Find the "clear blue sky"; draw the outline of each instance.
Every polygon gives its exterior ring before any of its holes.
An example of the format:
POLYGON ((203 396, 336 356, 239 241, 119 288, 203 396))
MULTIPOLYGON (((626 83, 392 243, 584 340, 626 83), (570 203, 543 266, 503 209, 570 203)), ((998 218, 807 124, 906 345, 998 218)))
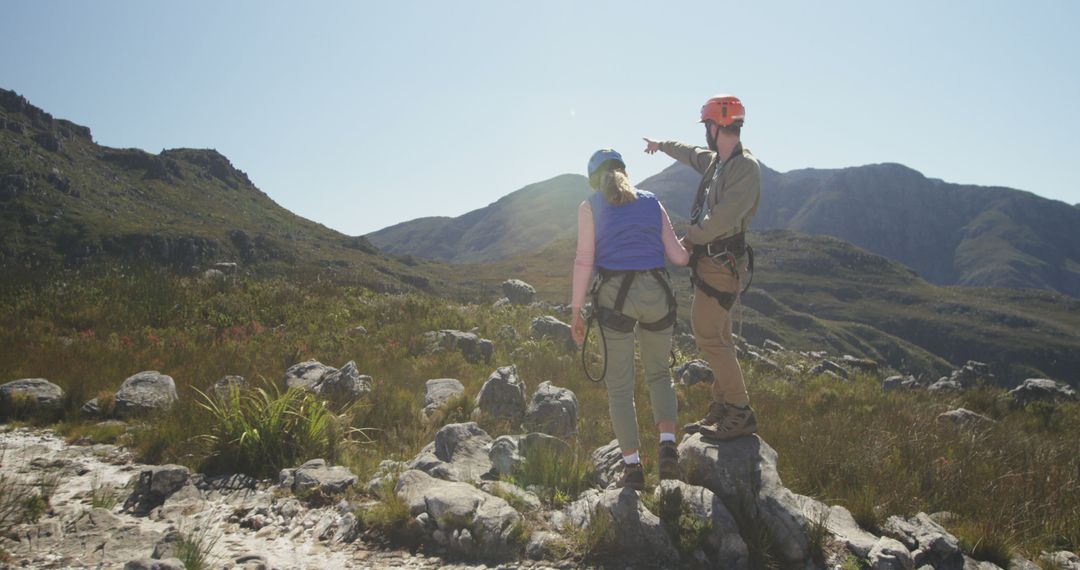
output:
POLYGON ((669 165, 668 159, 643 155, 641 135, 703 143, 696 113, 706 97, 722 91, 740 95, 749 110, 743 140, 765 164, 782 171, 895 161, 950 182, 1011 186, 1072 204, 1080 201, 1080 62, 1080 2, 1062 1, 620 2, 449 2, 89 1, 4 0, 0 48, 0 86, 17 91, 50 113, 91 127, 99 144, 155 151, 177 147, 215 147, 280 204, 299 214, 354 236, 423 215, 460 215, 525 185, 567 172, 581 173, 593 149, 611 146, 625 153, 632 179, 641 180, 669 165))

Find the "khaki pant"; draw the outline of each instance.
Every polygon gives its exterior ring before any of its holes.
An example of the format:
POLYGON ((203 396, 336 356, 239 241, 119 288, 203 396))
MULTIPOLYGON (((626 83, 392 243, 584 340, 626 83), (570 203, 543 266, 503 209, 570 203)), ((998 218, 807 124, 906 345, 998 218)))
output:
MULTIPOLYGON (((713 401, 744 406, 750 403, 732 337, 732 320, 730 312, 722 307, 717 300, 696 289, 692 306, 691 321, 696 343, 713 371, 715 379, 713 383, 713 401)), ((697 275, 712 287, 722 292, 736 293, 739 284, 734 272, 726 265, 707 257, 702 257, 697 263, 697 275)), ((744 267, 745 258, 739 258, 739 266, 744 267)))
MULTIPOLYGON (((641 348, 641 360, 652 406, 654 423, 677 420, 677 400, 669 369, 669 357, 673 327, 658 331, 648 331, 637 325, 634 332, 619 332, 603 326, 603 331, 607 346, 607 370, 605 379, 609 400, 609 409, 613 427, 621 449, 625 451, 640 448, 638 425, 634 399, 635 377, 634 347, 635 335, 641 348)), ((624 314, 641 322, 655 322, 666 316, 669 310, 666 292, 653 275, 646 273, 636 275, 628 293, 623 309, 624 314)), ((602 307, 613 308, 616 295, 624 277, 616 277, 607 281, 599 292, 599 302, 602 307)))

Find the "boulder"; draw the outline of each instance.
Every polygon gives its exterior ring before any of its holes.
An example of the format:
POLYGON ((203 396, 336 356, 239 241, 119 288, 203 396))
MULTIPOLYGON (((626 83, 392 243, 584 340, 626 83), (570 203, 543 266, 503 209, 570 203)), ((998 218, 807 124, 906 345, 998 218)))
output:
POLYGON ((47 413, 51 414, 61 411, 64 405, 65 394, 61 387, 42 378, 28 378, 16 380, 0 385, 0 418, 12 416, 34 415, 47 413))
POLYGON ((1015 405, 1022 407, 1036 401, 1049 401, 1053 402, 1068 401, 1077 401, 1076 391, 1068 385, 1048 379, 1026 379, 1021 385, 1009 391, 1015 405))
POLYGON ((910 552, 903 544, 896 540, 888 537, 881 537, 871 549, 866 558, 869 567, 873 570, 911 570, 915 568, 913 559, 910 552))
POLYGON ((247 386, 246 380, 242 376, 234 375, 228 375, 215 382, 211 388, 211 394, 222 400, 227 399, 234 390, 239 391, 244 390, 247 386))
POLYGON ((407 468, 423 471, 435 477, 451 481, 477 481, 492 470, 492 462, 489 456, 492 440, 490 436, 474 422, 447 424, 436 433, 434 441, 423 448, 420 453, 407 464, 407 468))
POLYGON ((577 398, 573 391, 566 388, 557 387, 548 380, 539 385, 525 412, 523 424, 526 430, 549 434, 556 437, 567 438, 576 433, 579 407, 577 398))
POLYGON ((455 554, 471 558, 479 557, 496 560, 516 558, 524 548, 527 537, 522 535, 524 521, 521 515, 503 499, 493 496, 465 483, 442 481, 418 470, 409 470, 400 475, 394 492, 408 505, 411 515, 416 517, 428 540, 434 541, 455 554))
POLYGON ((927 388, 928 392, 935 393, 962 392, 965 388, 959 381, 952 380, 948 377, 942 377, 927 388))
POLYGON ((937 421, 944 424, 968 427, 973 427, 981 425, 988 425, 996 423, 996 421, 984 415, 963 408, 959 408, 942 413, 937 417, 937 421))
POLYGON ((202 280, 208 282, 217 282, 224 281, 226 277, 225 273, 220 270, 216 269, 207 269, 202 275, 202 280))
POLYGON ((146 515, 153 509, 164 504, 166 500, 190 484, 191 480, 191 474, 188 468, 178 465, 162 465, 156 466, 144 467, 136 477, 133 490, 126 500, 124 506, 125 510, 140 516, 146 515))
POLYGON ((617 439, 613 439, 611 442, 594 450, 591 455, 591 459, 594 469, 594 478, 601 488, 607 488, 616 484, 622 472, 622 453, 617 439))
POLYGON ((474 363, 483 362, 490 363, 494 353, 494 343, 487 339, 481 339, 474 333, 450 329, 426 332, 423 337, 428 345, 428 351, 434 353, 446 350, 459 350, 467 362, 474 363))
POLYGON ((805 530, 813 522, 806 519, 803 507, 804 497, 796 495, 782 485, 777 469, 777 453, 756 435, 720 442, 711 442, 702 438, 699 433, 683 439, 679 446, 680 462, 687 483, 704 487, 716 493, 735 516, 758 520, 769 529, 777 553, 785 564, 800 564, 809 558, 809 541, 805 530))
POLYGON ((782 352, 786 348, 777 342, 770 339, 765 339, 761 347, 770 352, 782 352))
POLYGON ((919 513, 913 517, 906 519, 896 516, 889 517, 882 526, 882 535, 895 539, 911 552, 915 568, 930 565, 935 568, 944 567, 964 568, 964 558, 957 539, 925 513, 919 513))
POLYGON ((533 319, 530 331, 531 337, 538 340, 543 339, 550 339, 557 345, 561 345, 570 351, 576 351, 577 346, 573 339, 570 325, 561 321, 553 316, 544 316, 533 319))
POLYGON ((317 382, 327 373, 335 369, 313 359, 295 364, 288 368, 284 374, 282 382, 285 389, 297 388, 306 389, 312 389, 317 382))
POLYGON ((516 279, 511 279, 502 283, 502 291, 505 297, 514 305, 527 305, 533 302, 536 292, 534 288, 526 282, 516 279))
POLYGON ((970 388, 980 382, 990 384, 994 383, 994 376, 990 373, 990 368, 987 364, 975 361, 968 361, 965 365, 958 369, 952 372, 948 379, 960 385, 964 389, 970 388))
POLYGON ((526 387, 524 381, 518 377, 516 366, 501 367, 494 371, 481 388, 476 398, 474 414, 478 416, 484 414, 495 418, 508 419, 516 424, 523 418, 526 407, 526 387))
POLYGON ((914 389, 920 387, 918 382, 914 376, 910 376, 895 375, 885 378, 882 382, 882 389, 886 392, 905 389, 914 389))
MULTIPOLYGON (((654 496, 659 506, 659 516, 669 529, 678 528, 679 517, 684 513, 699 520, 708 522, 708 530, 701 543, 700 548, 709 568, 741 569, 749 567, 749 558, 747 546, 740 535, 735 519, 724 505, 720 498, 707 489, 673 480, 663 480, 655 489, 654 496)), ((679 536, 672 536, 673 540, 677 540, 679 536)))
POLYGON ((279 475, 279 485, 289 489, 295 493, 304 493, 317 492, 325 496, 342 493, 356 484, 358 479, 348 468, 341 466, 328 466, 324 459, 313 459, 294 469, 283 469, 279 475))
POLYGON ((1080 556, 1072 552, 1063 550, 1051 553, 1043 553, 1038 559, 1049 566, 1059 568, 1062 570, 1080 570, 1080 556))
POLYGON ((372 390, 372 380, 370 376, 359 374, 355 361, 350 361, 340 370, 323 364, 314 359, 292 365, 283 375, 283 384, 286 389, 298 388, 309 391, 340 406, 346 405, 362 398, 372 390))
POLYGON ((850 368, 872 373, 877 371, 879 366, 877 362, 871 359, 855 357, 851 355, 843 355, 841 360, 844 365, 850 368))
POLYGON ((589 490, 551 519, 556 526, 567 524, 575 528, 586 529, 586 533, 597 533, 599 547, 609 551, 610 555, 606 558, 648 567, 675 567, 680 561, 678 552, 660 519, 643 505, 637 492, 629 488, 616 488, 603 491, 589 490))
POLYGON ((821 362, 810 370, 810 375, 814 376, 822 374, 831 373, 843 379, 849 379, 849 372, 843 367, 831 360, 823 359, 821 362))
POLYGON ((682 386, 690 386, 702 382, 710 383, 714 382, 715 377, 709 365, 705 360, 699 359, 695 359, 687 362, 678 367, 675 372, 675 377, 682 386))
POLYGON ((115 414, 122 419, 159 410, 169 409, 177 399, 175 383, 172 377, 162 374, 157 371, 144 371, 127 378, 121 385, 115 396, 115 414))
POLYGON ((464 386, 458 379, 443 378, 427 380, 425 384, 425 396, 424 401, 423 414, 428 417, 447 402, 455 397, 464 393, 464 386))
POLYGON ((372 391, 372 377, 360 374, 354 361, 350 361, 340 369, 329 371, 315 384, 314 390, 320 397, 340 405, 347 405, 360 399, 372 391))
POLYGON ((124 570, 184 570, 187 566, 178 558, 157 559, 147 558, 140 558, 128 562, 123 566, 124 570))

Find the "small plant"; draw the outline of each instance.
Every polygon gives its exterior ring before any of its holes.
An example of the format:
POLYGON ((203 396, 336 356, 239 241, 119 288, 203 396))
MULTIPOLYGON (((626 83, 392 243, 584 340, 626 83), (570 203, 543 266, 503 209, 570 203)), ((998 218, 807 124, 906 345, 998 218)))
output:
POLYGON ((99 474, 93 481, 90 494, 90 502, 92 507, 97 508, 111 509, 117 505, 119 501, 119 494, 115 487, 104 485, 101 480, 99 474))
POLYGON ((950 529, 950 532, 956 536, 963 552, 974 559, 991 562, 1003 568, 1008 568, 1014 552, 1013 539, 1000 533, 985 525, 965 521, 950 529))
POLYGON ((592 485, 592 464, 576 452, 560 451, 554 448, 533 448, 513 478, 519 486, 538 485, 541 489, 540 498, 550 506, 561 507, 592 485))
POLYGON ((183 562, 186 570, 208 570, 214 566, 213 551, 220 537, 220 533, 212 532, 210 527, 204 527, 195 529, 186 530, 181 527, 179 537, 176 543, 175 557, 183 562))
POLYGON ((41 516, 47 511, 49 505, 47 499, 39 495, 32 495, 24 499, 22 506, 22 517, 26 522, 35 523, 39 521, 41 516))
POLYGON ((576 553, 582 562, 589 563, 607 560, 618 554, 616 548, 613 517, 609 513, 602 509, 595 507, 586 525, 582 528, 575 527, 568 524, 564 529, 564 535, 568 537, 570 550, 576 553))
POLYGON ((443 405, 433 412, 426 422, 435 429, 448 424, 467 422, 471 421, 471 416, 475 407, 475 399, 466 393, 461 393, 447 400, 443 405))
POLYGON ((876 493, 871 486, 865 486, 851 502, 849 508, 853 518, 860 527, 869 532, 875 534, 881 534, 880 527, 881 521, 877 510, 876 497, 876 493))
POLYGON ((658 499, 654 494, 647 494, 642 496, 642 501, 646 508, 658 516, 668 535, 677 548, 684 559, 691 559, 696 551, 705 546, 713 529, 712 521, 695 515, 682 499, 681 491, 661 493, 658 499))
POLYGON ((500 484, 496 483, 489 488, 490 489, 489 494, 504 500, 512 507, 519 512, 527 512, 530 508, 527 502, 522 498, 516 494, 506 489, 500 484))
POLYGON ((808 548, 811 559, 820 565, 825 565, 827 554, 827 545, 830 535, 828 528, 828 522, 830 514, 829 510, 825 510, 820 513, 813 516, 808 522, 807 528, 808 548))
POLYGON ((396 475, 381 485, 378 492, 378 501, 363 510, 356 512, 357 517, 366 528, 376 531, 394 544, 414 544, 418 539, 413 523, 413 519, 408 504, 396 494, 397 478, 396 475))

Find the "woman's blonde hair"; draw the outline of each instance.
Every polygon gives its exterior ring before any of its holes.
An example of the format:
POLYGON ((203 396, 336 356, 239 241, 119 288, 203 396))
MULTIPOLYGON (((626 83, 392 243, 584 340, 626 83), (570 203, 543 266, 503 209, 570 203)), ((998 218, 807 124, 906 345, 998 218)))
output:
POLYGON ((623 167, 616 167, 614 168, 606 169, 597 174, 601 177, 599 187, 599 191, 603 192, 605 198, 611 205, 618 205, 635 201, 637 196, 623 167))

